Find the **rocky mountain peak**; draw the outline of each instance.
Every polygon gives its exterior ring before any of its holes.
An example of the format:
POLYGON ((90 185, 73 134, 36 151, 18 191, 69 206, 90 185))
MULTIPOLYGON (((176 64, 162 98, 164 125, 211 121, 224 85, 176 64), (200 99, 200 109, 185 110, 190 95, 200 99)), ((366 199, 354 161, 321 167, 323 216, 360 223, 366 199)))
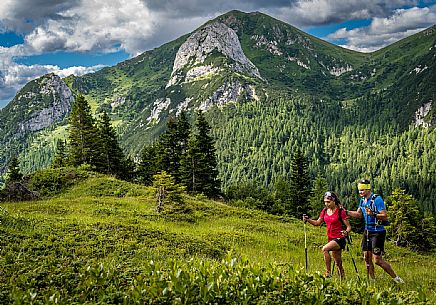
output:
POLYGON ((219 52, 229 59, 233 63, 227 67, 234 71, 245 73, 258 78, 262 78, 257 68, 245 55, 243 51, 237 35, 235 31, 223 23, 216 21, 203 27, 194 33, 182 44, 177 53, 174 63, 170 81, 168 82, 167 87, 185 81, 190 81, 210 73, 215 73, 220 71, 222 67, 214 67, 213 64, 204 65, 206 58, 214 52, 219 52))
POLYGON ((18 104, 23 105, 32 110, 31 114, 28 119, 20 124, 20 132, 37 131, 45 128, 63 119, 69 112, 74 98, 71 90, 59 76, 55 74, 47 74, 36 81, 40 84, 38 86, 34 86, 32 90, 26 91, 19 95, 17 97, 18 104))

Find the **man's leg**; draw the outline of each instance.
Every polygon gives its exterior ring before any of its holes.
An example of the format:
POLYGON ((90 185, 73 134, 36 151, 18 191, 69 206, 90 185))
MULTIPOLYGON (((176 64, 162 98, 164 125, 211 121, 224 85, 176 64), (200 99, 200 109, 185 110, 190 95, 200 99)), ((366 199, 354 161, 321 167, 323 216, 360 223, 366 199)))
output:
POLYGON ((373 261, 372 256, 373 256, 371 251, 364 251, 364 257, 366 265, 367 272, 368 276, 369 276, 373 279, 375 279, 375 274, 373 261))
POLYGON ((374 263, 379 266, 387 273, 393 278, 397 278, 395 277, 397 276, 390 264, 384 260, 383 259, 381 255, 377 255, 373 254, 374 263))

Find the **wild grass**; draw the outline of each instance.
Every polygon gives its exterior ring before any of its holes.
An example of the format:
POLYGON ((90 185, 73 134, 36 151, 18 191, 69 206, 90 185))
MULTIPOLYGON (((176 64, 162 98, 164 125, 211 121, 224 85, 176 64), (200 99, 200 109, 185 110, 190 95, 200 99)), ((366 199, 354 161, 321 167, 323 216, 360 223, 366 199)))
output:
POLYGON ((191 212, 187 214, 168 213, 156 214, 152 189, 102 176, 91 176, 58 195, 40 201, 0 204, 0 303, 63 303, 195 303, 256 303, 359 304, 358 299, 367 304, 428 303, 436 302, 436 296, 433 289, 436 285, 436 259, 434 254, 418 254, 388 242, 386 258, 406 283, 400 287, 395 285, 389 277, 378 268, 376 282, 367 282, 359 244, 361 239, 355 235, 352 253, 363 281, 359 282, 348 251, 343 253, 347 279, 341 282, 337 277, 327 280, 318 275, 325 271, 320 248, 326 242, 325 229, 307 226, 309 273, 305 274, 304 235, 302 222, 295 219, 272 216, 259 211, 234 207, 199 197, 183 197, 191 212))

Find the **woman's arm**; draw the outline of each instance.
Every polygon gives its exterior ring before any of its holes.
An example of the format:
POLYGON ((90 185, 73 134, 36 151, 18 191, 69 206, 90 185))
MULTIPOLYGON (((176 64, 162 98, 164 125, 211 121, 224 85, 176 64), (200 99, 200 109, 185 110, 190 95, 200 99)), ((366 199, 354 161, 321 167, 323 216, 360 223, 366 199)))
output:
POLYGON ((317 220, 310 219, 307 215, 303 215, 303 221, 305 221, 311 224, 312 225, 316 226, 320 226, 323 222, 323 219, 322 218, 318 218, 317 220))
POLYGON ((346 227, 346 231, 344 232, 344 236, 347 236, 351 231, 351 226, 348 220, 349 219, 345 219, 343 220, 346 227))

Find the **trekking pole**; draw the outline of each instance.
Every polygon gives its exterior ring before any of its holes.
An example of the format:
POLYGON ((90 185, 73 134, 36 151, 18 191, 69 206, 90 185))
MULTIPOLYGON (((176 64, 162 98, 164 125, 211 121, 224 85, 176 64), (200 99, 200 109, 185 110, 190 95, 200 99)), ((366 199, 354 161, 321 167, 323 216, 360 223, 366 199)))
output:
POLYGON ((305 264, 306 274, 308 271, 308 258, 307 241, 306 225, 306 221, 304 221, 304 231, 305 247, 305 264))
POLYGON ((365 226, 366 238, 367 247, 366 248, 367 251, 365 259, 365 263, 367 267, 367 279, 369 282, 370 273, 367 261, 366 260, 368 259, 369 245, 369 239, 368 222, 368 215, 366 212, 366 222, 365 226))
POLYGON ((347 250, 350 254, 353 265, 357 275, 359 281, 361 281, 356 264, 352 253, 351 242, 351 237, 349 236, 348 235, 346 239, 347 243, 347 250))

